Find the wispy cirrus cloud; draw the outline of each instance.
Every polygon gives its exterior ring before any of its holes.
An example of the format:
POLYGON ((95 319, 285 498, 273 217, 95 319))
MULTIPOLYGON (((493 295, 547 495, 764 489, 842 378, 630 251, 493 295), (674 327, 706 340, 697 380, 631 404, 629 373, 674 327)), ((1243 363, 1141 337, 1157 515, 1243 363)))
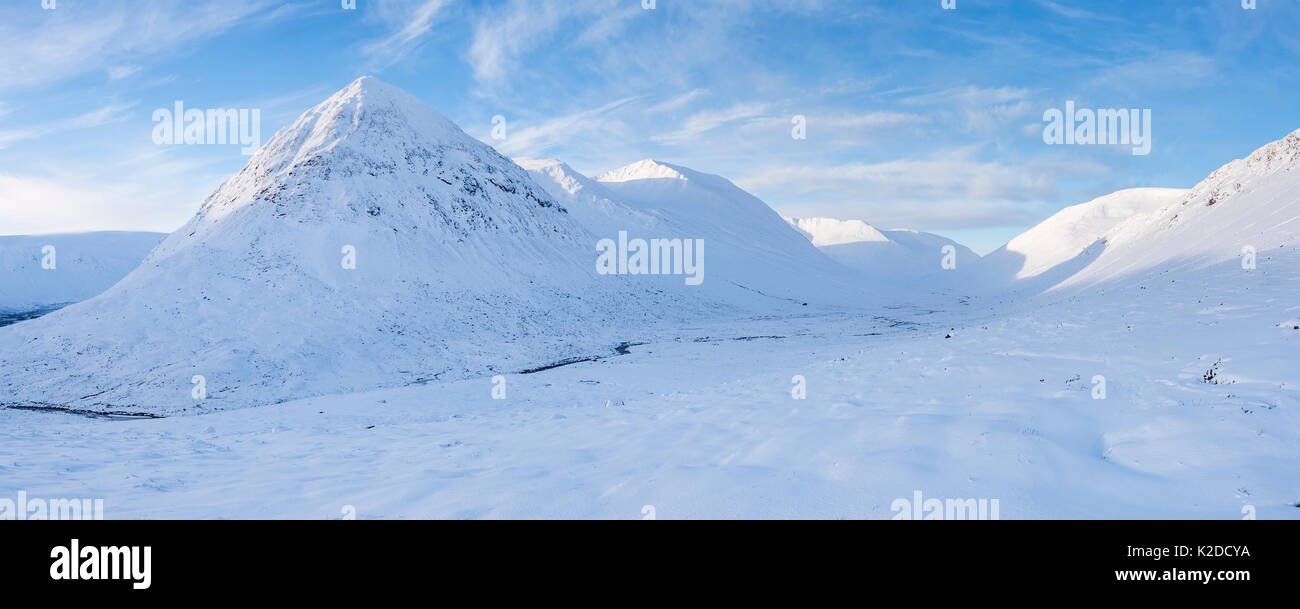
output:
POLYGON ((701 88, 697 88, 680 95, 670 98, 647 108, 647 113, 656 113, 676 111, 684 108, 696 101, 708 95, 708 90, 701 88))
POLYGON ((394 29, 388 35, 362 45, 362 51, 369 59, 372 69, 383 69, 400 61, 421 44, 432 30, 447 6, 451 4, 453 0, 387 0, 376 3, 376 8, 380 19, 394 29))
POLYGON ((816 201, 788 206, 784 210, 806 215, 827 215, 860 219, 885 227, 920 225, 940 229, 1011 226, 1031 221, 1041 213, 1039 203, 1060 197, 1059 181, 1070 176, 1095 176, 1108 174, 1108 167, 1093 161, 1032 161, 1020 163, 979 159, 972 148, 944 150, 926 158, 828 165, 765 166, 735 181, 738 185, 773 200, 816 201))
POLYGON ((1150 54, 1109 66, 1099 71, 1089 83, 1093 87, 1128 89, 1140 89, 1155 85, 1163 89, 1182 89, 1198 87, 1216 75, 1215 61, 1209 56, 1193 51, 1157 51, 1150 54))
POLYGON ((82 129, 92 128, 111 123, 124 121, 127 117, 127 111, 138 104, 130 103, 128 104, 111 104, 71 118, 40 125, 29 126, 12 130, 0 131, 0 149, 5 149, 14 143, 82 129))
POLYGON ((742 103, 720 110, 709 110, 696 113, 687 118, 680 128, 670 132, 652 136, 651 141, 661 144, 673 146, 687 144, 698 140, 702 134, 736 122, 763 117, 768 110, 768 105, 764 103, 742 103))
POLYGON ((139 72, 142 68, 137 65, 117 65, 108 68, 108 75, 110 80, 120 80, 131 76, 139 72))
POLYGON ((494 141, 489 138, 484 139, 495 146, 501 153, 510 156, 545 157, 557 148, 579 141, 590 141, 624 134, 627 127, 622 121, 611 116, 614 111, 631 103, 638 98, 623 98, 596 108, 550 119, 540 123, 517 128, 508 128, 506 140, 494 141))
POLYGON ((0 23, 0 39, 5 41, 6 60, 0 63, 0 89, 36 86, 127 63, 127 60, 151 56, 189 42, 221 34, 252 18, 269 13, 281 4, 271 0, 196 0, 185 3, 167 2, 163 0, 145 0, 131 3, 70 3, 55 10, 14 12, 0 23))
POLYGON ((1097 13, 1072 6, 1067 6, 1052 0, 1037 0, 1038 4, 1058 15, 1073 19, 1083 19, 1109 21, 1117 22, 1122 20, 1112 15, 1097 13))
POLYGON ((588 3, 573 2, 568 0, 511 0, 500 7, 486 9, 479 15, 467 57, 475 78, 481 84, 495 84, 505 79, 517 66, 520 58, 554 37, 560 30, 560 26, 572 20, 585 20, 574 38, 578 42, 588 44, 608 41, 620 33, 630 17, 643 10, 638 3, 620 3, 614 0, 594 0, 588 3))

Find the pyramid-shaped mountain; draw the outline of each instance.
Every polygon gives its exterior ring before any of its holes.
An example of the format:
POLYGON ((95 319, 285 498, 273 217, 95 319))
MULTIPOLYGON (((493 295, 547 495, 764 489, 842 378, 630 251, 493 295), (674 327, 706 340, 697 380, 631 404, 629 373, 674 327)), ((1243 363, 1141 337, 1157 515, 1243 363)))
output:
POLYGON ((102 295, 39 319, 0 330, 0 404, 44 406, 98 412, 187 413, 261 405, 310 396, 524 369, 580 355, 599 354, 625 338, 613 333, 689 309, 649 283, 596 274, 594 237, 522 169, 409 94, 369 77, 357 80, 280 131, 239 172, 211 195, 191 221, 163 241, 136 270, 102 295))

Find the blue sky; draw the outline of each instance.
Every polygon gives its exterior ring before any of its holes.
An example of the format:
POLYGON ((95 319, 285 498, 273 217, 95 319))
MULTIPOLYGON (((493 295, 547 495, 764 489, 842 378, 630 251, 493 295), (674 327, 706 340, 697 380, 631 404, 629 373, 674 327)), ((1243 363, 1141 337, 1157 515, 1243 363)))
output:
POLYGON ((357 9, 345 11, 338 0, 57 0, 54 10, 42 9, 42 0, 6 0, 0 10, 5 59, 0 65, 0 234, 125 229, 170 231, 180 226, 221 182, 248 162, 237 145, 157 145, 152 141, 153 111, 182 100, 188 108, 259 108, 263 142, 305 110, 361 75, 371 74, 414 93, 474 135, 512 156, 558 157, 589 176, 648 156, 728 177, 787 215, 836 217, 939 232, 985 253, 1059 209, 1122 188, 1144 186, 1190 187, 1218 167, 1300 127, 1300 1, 1258 0, 1256 10, 1243 10, 1241 0, 958 0, 956 10, 943 10, 940 0, 659 0, 647 11, 640 0, 356 0, 357 9), (1082 108, 1151 108, 1154 145, 1146 157, 1119 146, 1048 146, 1043 141, 1043 113, 1073 100, 1082 108), (807 140, 791 138, 792 116, 807 118, 807 140), (506 117, 506 140, 490 138, 495 115, 506 117))

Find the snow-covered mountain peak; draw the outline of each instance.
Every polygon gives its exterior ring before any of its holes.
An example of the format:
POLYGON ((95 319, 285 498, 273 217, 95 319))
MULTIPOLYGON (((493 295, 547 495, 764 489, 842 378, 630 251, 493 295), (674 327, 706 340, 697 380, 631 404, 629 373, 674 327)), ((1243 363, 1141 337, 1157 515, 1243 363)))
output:
POLYGON ((476 234, 505 233, 559 236, 576 234, 565 210, 531 180, 523 169, 462 130, 414 96, 369 76, 355 81, 312 109, 275 135, 242 170, 215 192, 189 224, 172 236, 150 257, 152 262, 204 241, 230 243, 237 226, 259 226, 259 231, 286 224, 366 227, 398 233, 421 232, 425 238, 459 241, 476 234))
POLYGON ((689 180, 691 171, 682 167, 650 159, 644 159, 617 169, 612 170, 598 176, 596 180, 600 182, 607 182, 616 183, 636 180, 657 179, 689 180))
POLYGON ((1245 165, 1258 173, 1272 173, 1283 170, 1290 170, 1300 164, 1300 130, 1296 130, 1281 139, 1262 146, 1244 160, 1245 165))
MULTIPOLYGON (((547 176, 562 190, 570 195, 576 195, 584 190, 589 191, 598 190, 598 186, 589 178, 576 171, 566 163, 556 159, 543 159, 517 158, 513 161, 528 172, 547 176)), ((544 187, 548 186, 546 181, 538 181, 544 187)), ((596 196, 603 196, 598 194, 592 193, 596 196)))
POLYGON ((677 312, 675 296, 652 291, 646 283, 599 275, 593 262, 595 238, 520 166, 468 135, 416 98, 371 78, 357 80, 280 131, 240 172, 215 191, 191 221, 160 244, 138 268, 105 293, 42 318, 0 331, 0 403, 42 403, 96 411, 176 412, 251 406, 311 395, 526 368, 608 347, 618 330, 677 312), (190 399, 195 375, 208 379, 216 401, 190 399), (43 348, 18 349, 40 335, 43 348))
POLYGON ((820 247, 863 242, 884 242, 889 240, 886 236, 874 227, 860 220, 840 220, 831 218, 817 217, 815 218, 785 218, 790 224, 802 232, 808 235, 814 246, 820 247))
POLYGON ((368 76, 357 79, 301 116, 295 123, 278 133, 258 154, 249 165, 259 165, 258 161, 273 161, 281 165, 292 164, 344 144, 372 158, 384 154, 400 158, 412 142, 435 142, 464 145, 472 139, 449 120, 417 98, 403 90, 368 76))
POLYGON ((1245 158, 1233 161, 1215 171, 1194 188, 1183 205, 1195 207, 1210 207, 1245 189, 1247 184, 1257 178, 1294 171, 1300 164, 1300 129, 1278 140, 1261 147, 1245 158))

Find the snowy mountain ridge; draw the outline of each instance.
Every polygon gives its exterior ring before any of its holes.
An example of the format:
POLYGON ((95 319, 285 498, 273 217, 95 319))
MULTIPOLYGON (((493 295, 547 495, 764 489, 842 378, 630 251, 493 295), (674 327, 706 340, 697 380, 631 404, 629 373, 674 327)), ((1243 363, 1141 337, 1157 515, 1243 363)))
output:
POLYGON ((840 220, 822 217, 804 218, 785 217, 784 219, 809 237, 814 246, 821 247, 863 242, 885 242, 889 239, 876 228, 860 220, 840 220))
POLYGON ((1123 190, 1063 209, 1044 221, 1018 236, 984 258, 984 269, 998 285, 1013 281, 1035 280, 1034 284, 1059 282, 1064 279, 1063 273, 1076 271, 1100 252, 1100 246, 1113 237, 1119 227, 1134 218, 1147 216, 1183 199, 1191 191, 1184 189, 1140 188, 1123 190))
POLYGON ((1154 273, 1188 273, 1216 265, 1246 263, 1247 256, 1265 261, 1274 255, 1290 254, 1300 245, 1300 162, 1300 131, 1295 131, 1277 141, 1264 145, 1245 158, 1233 161, 1216 170, 1182 197, 1170 202, 1151 214, 1135 217, 1116 227, 1094 261, 1060 283, 1057 288, 1077 290, 1119 280, 1135 279, 1154 273))
POLYGON ((104 294, 47 316, 0 330, 0 404, 51 404, 67 409, 165 414, 248 407, 302 397, 534 367, 612 350, 631 329, 719 308, 638 278, 596 275, 593 237, 520 167, 463 132, 415 97, 372 78, 361 78, 309 111, 277 134, 239 172, 211 195, 191 221, 161 243, 136 270, 104 294), (194 399, 198 377, 207 389, 203 398, 194 399))
POLYGON ((594 181, 557 160, 517 159, 579 222, 602 237, 613 238, 622 230, 634 236, 703 239, 706 245, 709 280, 703 287, 702 295, 714 301, 728 302, 755 312, 816 304, 842 308, 845 303, 871 302, 875 299, 850 277, 843 268, 812 245, 767 204, 725 178, 649 158, 600 174, 594 181))
POLYGON ((822 217, 808 218, 785 217, 785 220, 828 256, 870 280, 884 280, 896 283, 923 277, 940 278, 925 285, 933 287, 947 287, 965 275, 944 272, 942 263, 949 246, 959 269, 967 269, 979 264, 980 257, 968 248, 946 237, 909 229, 880 229, 860 220, 842 220, 822 217))

